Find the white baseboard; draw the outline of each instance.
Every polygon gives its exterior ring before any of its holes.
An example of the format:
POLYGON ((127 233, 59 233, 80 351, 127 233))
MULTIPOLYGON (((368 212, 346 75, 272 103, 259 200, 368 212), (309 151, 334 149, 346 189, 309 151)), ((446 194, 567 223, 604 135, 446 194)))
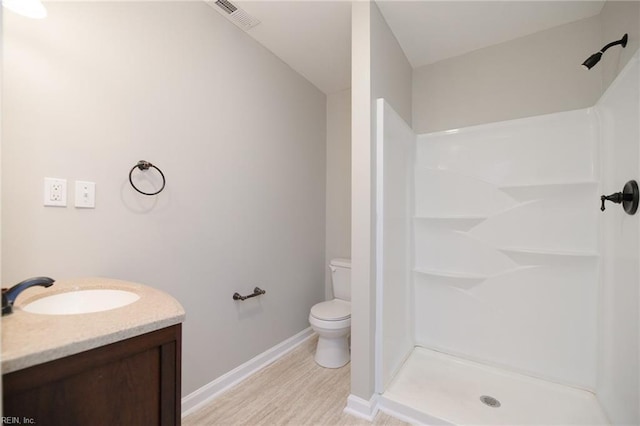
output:
POLYGON ((373 421, 378 411, 378 394, 374 394, 368 401, 354 395, 350 394, 347 400, 347 405, 343 411, 348 414, 364 419, 368 421, 373 421))
POLYGON ((272 363, 292 350, 314 335, 313 330, 309 327, 275 346, 262 353, 197 390, 184 397, 181 402, 182 417, 192 413, 222 393, 266 366, 272 363))

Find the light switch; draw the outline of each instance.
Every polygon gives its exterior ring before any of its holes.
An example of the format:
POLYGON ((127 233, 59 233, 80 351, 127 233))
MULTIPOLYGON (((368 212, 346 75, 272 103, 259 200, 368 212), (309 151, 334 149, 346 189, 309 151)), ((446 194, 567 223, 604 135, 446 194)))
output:
POLYGON ((75 181, 75 208, 95 208, 95 182, 79 181, 75 181))

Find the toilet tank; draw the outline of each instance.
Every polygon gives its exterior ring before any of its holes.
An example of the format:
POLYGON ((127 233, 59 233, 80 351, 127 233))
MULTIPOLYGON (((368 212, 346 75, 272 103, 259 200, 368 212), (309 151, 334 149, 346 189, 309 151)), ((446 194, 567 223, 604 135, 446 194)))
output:
POLYGON ((347 301, 351 301, 351 259, 334 259, 330 261, 330 268, 331 272, 334 297, 335 298, 347 301))

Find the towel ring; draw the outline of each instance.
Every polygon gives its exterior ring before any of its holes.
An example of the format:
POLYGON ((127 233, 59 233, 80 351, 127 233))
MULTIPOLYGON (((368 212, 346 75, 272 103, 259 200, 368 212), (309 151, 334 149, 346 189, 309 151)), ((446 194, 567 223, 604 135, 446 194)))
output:
POLYGON ((141 160, 129 171, 129 181, 133 188, 138 192, 144 195, 152 196, 160 193, 164 189, 166 182, 165 176, 161 170, 157 167, 151 163, 143 160, 141 160), (146 171, 152 168, 156 169, 160 174, 162 178, 162 186, 158 191, 150 193, 142 191, 135 186, 132 179, 132 172, 137 168, 142 171, 146 171))

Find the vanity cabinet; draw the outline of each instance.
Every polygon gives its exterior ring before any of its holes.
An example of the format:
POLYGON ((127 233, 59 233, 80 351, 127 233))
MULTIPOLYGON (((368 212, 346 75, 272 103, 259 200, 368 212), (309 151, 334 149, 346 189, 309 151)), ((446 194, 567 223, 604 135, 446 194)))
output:
POLYGON ((161 425, 180 425, 181 367, 181 323, 138 336, 3 375, 3 417, 16 417, 22 424, 51 425, 110 425, 142 426, 161 425))

